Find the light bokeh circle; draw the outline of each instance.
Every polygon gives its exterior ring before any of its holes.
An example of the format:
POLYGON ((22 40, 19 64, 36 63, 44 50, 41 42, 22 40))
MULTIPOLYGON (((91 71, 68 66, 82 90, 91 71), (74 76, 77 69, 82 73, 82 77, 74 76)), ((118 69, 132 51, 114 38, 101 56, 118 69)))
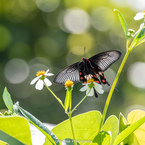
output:
POLYGON ((13 84, 17 84, 22 82, 28 77, 29 73, 29 67, 27 63, 23 60, 22 59, 14 58, 15 59, 11 59, 6 65, 4 69, 4 74, 6 78, 9 82, 13 84))
POLYGON ((130 83, 136 87, 144 89, 145 87, 145 63, 141 62, 137 62, 133 64, 129 67, 127 75, 130 82, 130 83))

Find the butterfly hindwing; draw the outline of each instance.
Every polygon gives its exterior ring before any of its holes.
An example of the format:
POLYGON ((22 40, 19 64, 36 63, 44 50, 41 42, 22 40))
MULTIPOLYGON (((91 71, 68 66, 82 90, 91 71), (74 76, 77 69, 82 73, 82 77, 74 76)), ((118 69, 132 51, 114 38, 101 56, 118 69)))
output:
POLYGON ((79 66, 81 63, 82 62, 78 62, 76 63, 71 65, 67 67, 58 73, 55 77, 53 81, 55 83, 60 84, 64 84, 69 78, 69 80, 74 82, 75 83, 79 82, 80 80, 79 70, 79 66))
POLYGON ((93 56, 94 57, 89 58, 89 60, 96 64, 99 68, 100 66, 101 71, 103 71, 103 72, 109 68, 112 64, 120 58, 121 54, 121 52, 117 50, 111 50, 113 51, 109 51, 103 52, 93 56))

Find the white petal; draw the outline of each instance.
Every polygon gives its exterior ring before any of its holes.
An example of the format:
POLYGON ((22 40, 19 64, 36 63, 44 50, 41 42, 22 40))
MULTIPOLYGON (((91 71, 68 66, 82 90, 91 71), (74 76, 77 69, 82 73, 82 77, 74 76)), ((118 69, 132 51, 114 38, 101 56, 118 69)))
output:
POLYGON ((143 18, 144 18, 145 13, 139 12, 139 14, 138 12, 134 18, 134 20, 139 20, 143 18))
POLYGON ((39 81, 39 77, 37 77, 33 79, 30 83, 32 86, 38 79, 39 81))
POLYGON ((46 76, 51 76, 55 74, 52 73, 45 73, 46 76))
POLYGON ((51 86, 52 85, 51 81, 50 81, 46 78, 45 77, 44 81, 47 86, 51 86))
POLYGON ((96 83, 94 83, 94 87, 97 92, 101 94, 105 93, 104 92, 104 91, 101 85, 96 83))
POLYGON ((38 82, 36 84, 35 88, 38 90, 42 90, 43 88, 43 86, 44 84, 42 80, 38 80, 38 82))
POLYGON ((92 87, 91 89, 91 91, 89 87, 86 92, 86 96, 88 94, 88 97, 89 96, 93 96, 94 95, 94 91, 92 87), (88 93, 89 91, 90 91, 89 95, 88 93))
POLYGON ((46 75, 49 71, 49 68, 45 73, 46 75))
POLYGON ((82 92, 83 92, 87 90, 88 86, 87 84, 79 90, 82 92))

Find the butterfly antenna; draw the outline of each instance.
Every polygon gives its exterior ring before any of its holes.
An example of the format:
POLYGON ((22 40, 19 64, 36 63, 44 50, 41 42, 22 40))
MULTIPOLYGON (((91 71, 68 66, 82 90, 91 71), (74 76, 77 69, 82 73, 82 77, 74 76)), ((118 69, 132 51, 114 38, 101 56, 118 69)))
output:
POLYGON ((85 51, 86 47, 84 47, 84 58, 85 56, 85 51))

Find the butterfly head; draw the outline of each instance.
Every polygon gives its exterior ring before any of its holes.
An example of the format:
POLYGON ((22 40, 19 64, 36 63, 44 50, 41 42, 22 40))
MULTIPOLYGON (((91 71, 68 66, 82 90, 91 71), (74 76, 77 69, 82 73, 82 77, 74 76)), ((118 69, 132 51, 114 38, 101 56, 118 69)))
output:
POLYGON ((89 60, 84 57, 81 59, 84 61, 88 61, 89 63, 89 60))

